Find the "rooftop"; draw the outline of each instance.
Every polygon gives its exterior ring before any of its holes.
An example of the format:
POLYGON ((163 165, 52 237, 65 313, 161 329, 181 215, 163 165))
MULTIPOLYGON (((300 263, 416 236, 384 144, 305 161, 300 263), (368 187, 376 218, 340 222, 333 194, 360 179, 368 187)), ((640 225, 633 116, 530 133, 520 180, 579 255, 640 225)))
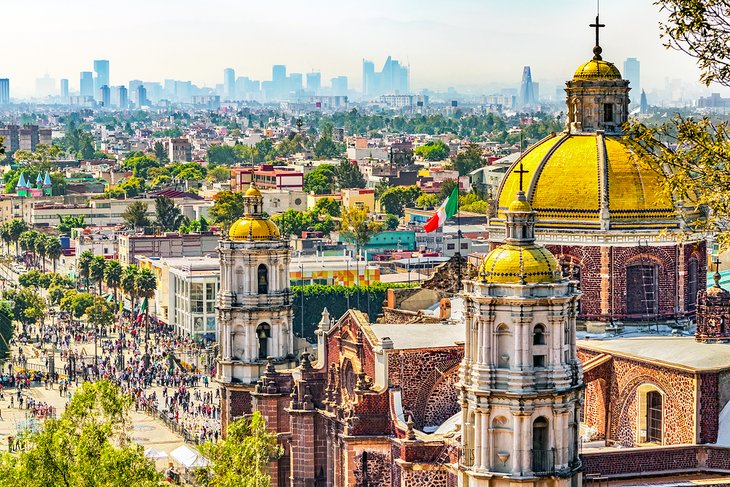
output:
POLYGON ((580 339, 577 344, 579 348, 622 356, 639 360, 654 362, 671 367, 689 369, 693 371, 706 371, 726 369, 730 368, 730 344, 713 344, 696 342, 693 337, 642 336, 644 337, 609 339, 580 339))
POLYGON ((463 322, 444 324, 373 324, 369 325, 378 342, 382 343, 383 338, 390 338, 393 343, 393 349, 415 349, 463 346, 465 334, 465 326, 463 322))

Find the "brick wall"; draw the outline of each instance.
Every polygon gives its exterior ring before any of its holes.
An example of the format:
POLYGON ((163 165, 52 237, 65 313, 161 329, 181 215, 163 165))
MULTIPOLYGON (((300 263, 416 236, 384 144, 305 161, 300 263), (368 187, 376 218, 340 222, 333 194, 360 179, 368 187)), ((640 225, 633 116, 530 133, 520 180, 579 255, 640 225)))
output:
POLYGON ((717 440, 719 424, 720 407, 719 386, 719 377, 717 373, 704 373, 699 375, 699 399, 697 403, 699 407, 698 415, 699 419, 699 443, 713 443, 717 440))
POLYGON ((730 473, 730 448, 707 445, 690 445, 688 446, 635 448, 605 451, 584 451, 581 455, 584 475, 599 474, 612 478, 631 477, 647 477, 653 474, 668 476, 672 473, 689 473, 713 471, 720 473, 730 473))

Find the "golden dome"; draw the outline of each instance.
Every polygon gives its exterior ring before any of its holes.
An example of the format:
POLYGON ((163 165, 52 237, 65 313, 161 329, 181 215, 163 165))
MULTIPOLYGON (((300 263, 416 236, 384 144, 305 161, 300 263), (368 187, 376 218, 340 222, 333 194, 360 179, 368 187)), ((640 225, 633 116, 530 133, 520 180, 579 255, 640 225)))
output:
POLYGON ((252 184, 246 191, 245 193, 245 197, 262 197, 261 193, 256 186, 252 184))
POLYGON ((508 284, 553 283, 562 279, 560 267, 554 255, 544 247, 540 245, 517 246, 517 245, 504 244, 490 252, 482 262, 479 274, 482 281, 487 283, 508 284))
POLYGON ((514 199, 510 204, 507 211, 514 212, 531 212, 532 208, 529 203, 526 199, 514 199))
POLYGON ((273 240, 280 238, 280 232, 276 224, 265 218, 247 215, 233 223, 229 230, 229 238, 232 240, 273 240))
POLYGON ((576 80, 585 79, 589 80, 598 79, 603 80, 610 79, 622 79, 621 73, 613 63, 597 59, 591 59, 591 60, 583 64, 575 71, 573 79, 576 80))
POLYGON ((519 187, 520 174, 516 172, 521 161, 524 167, 524 186, 528 201, 536 213, 536 228, 548 228, 601 229, 608 218, 608 228, 678 228, 679 222, 673 201, 664 193, 662 176, 642 166, 632 155, 638 148, 625 138, 597 135, 569 135, 564 133, 550 136, 529 148, 509 170, 500 187, 496 222, 503 221, 519 187))

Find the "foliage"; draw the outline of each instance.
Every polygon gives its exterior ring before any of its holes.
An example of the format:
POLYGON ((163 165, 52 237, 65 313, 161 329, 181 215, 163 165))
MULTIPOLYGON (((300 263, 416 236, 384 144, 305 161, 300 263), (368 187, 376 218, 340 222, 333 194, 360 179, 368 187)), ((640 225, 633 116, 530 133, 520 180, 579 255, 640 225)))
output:
POLYGON ((139 272, 139 266, 133 265, 128 265, 123 269, 120 282, 120 286, 123 292, 129 297, 132 302, 132 305, 134 305, 134 301, 137 297, 136 288, 136 282, 137 276, 139 272))
POLYGON ((90 250, 84 250, 79 256, 77 260, 77 265, 79 272, 79 276, 85 280, 86 287, 88 288, 88 283, 90 275, 90 266, 94 256, 93 252, 90 250))
POLYGON ((87 307, 85 311, 89 324, 93 325, 96 328, 104 328, 112 325, 115 319, 114 310, 110 303, 100 296, 96 296, 91 306, 87 307))
POLYGON ((128 415, 133 401, 131 395, 122 393, 119 387, 110 381, 102 380, 95 383, 86 382, 74 394, 69 405, 59 419, 48 419, 42 422, 38 432, 30 433, 24 438, 29 448, 16 454, 5 452, 0 459, 0 485, 7 486, 23 485, 28 487, 71 486, 102 487, 111 486, 130 486, 151 487, 158 486, 162 480, 153 463, 144 458, 142 447, 129 441, 127 434, 129 427, 128 415))
POLYGON ((12 318, 13 309, 9 303, 3 301, 0 305, 0 359, 5 359, 9 352, 8 345, 14 334, 14 328, 12 318))
POLYGON ((390 284, 374 282, 367 285, 364 280, 360 285, 351 286, 329 285, 318 285, 292 286, 292 302, 294 306, 294 315, 293 324, 297 335, 301 337, 302 309, 302 292, 304 296, 304 336, 310 339, 314 339, 314 332, 320 320, 323 309, 327 308, 331 316, 336 319, 343 315, 348 309, 348 303, 351 308, 357 309, 369 315, 371 322, 375 322, 382 309, 388 289, 409 287, 405 284, 390 284))
POLYGON ((334 174, 339 188, 365 188, 366 184, 364 176, 356 163, 348 160, 343 160, 335 169, 334 174))
POLYGON ((164 196, 158 196, 155 200, 156 225, 163 231, 176 231, 184 224, 186 224, 186 217, 182 215, 180 207, 176 206, 174 202, 171 198, 164 196))
POLYGON ((89 269, 90 278, 98 284, 98 294, 101 295, 102 293, 102 284, 104 280, 105 271, 106 265, 106 259, 102 256, 94 256, 90 264, 89 269))
POLYGON ((344 208, 342 214, 342 230, 341 234, 345 240, 355 244, 359 251, 363 246, 367 244, 374 234, 378 232, 382 228, 382 224, 371 220, 368 214, 368 210, 364 208, 344 208))
POLYGON ((161 161, 152 157, 145 155, 138 155, 125 159, 122 164, 122 167, 127 170, 131 170, 134 177, 136 178, 147 179, 149 170, 153 168, 161 167, 163 165, 161 161))
POLYGON ((399 216, 403 216, 405 208, 414 206, 419 197, 423 194, 422 190, 417 186, 398 186, 387 189, 380 197, 380 203, 382 208, 385 212, 399 216))
POLYGON ((451 163, 455 170, 457 170, 460 176, 466 175, 471 172, 484 166, 486 163, 482 156, 482 149, 476 144, 469 144, 465 150, 459 153, 454 157, 452 158, 451 163))
POLYGON ((333 141, 332 136, 333 126, 327 122, 323 127, 321 136, 320 137, 315 144, 313 149, 314 155, 316 159, 330 159, 339 157, 345 150, 344 144, 337 143, 333 141))
POLYGON ((450 179, 446 179, 448 180, 443 181, 441 186, 440 193, 441 200, 448 198, 452 193, 454 189, 458 184, 456 180, 450 179))
POLYGON ((157 286, 157 281, 155 276, 150 269, 144 268, 145 269, 140 269, 135 278, 135 291, 137 296, 141 298, 150 298, 154 297, 157 286))
POLYGON ((76 228, 86 228, 87 226, 84 215, 58 215, 59 223, 57 227, 59 231, 65 234, 70 233, 70 230, 76 228))
POLYGON ((153 148, 153 151, 156 159, 161 162, 168 162, 168 154, 163 143, 160 141, 156 141, 153 148))
POLYGON ((46 306, 45 301, 41 295, 33 288, 23 288, 21 289, 9 289, 4 291, 2 295, 4 300, 12 301, 12 315, 24 325, 33 324, 42 320, 45 315, 46 306))
POLYGON ((114 301, 117 302, 117 289, 120 287, 123 270, 122 266, 119 262, 115 260, 110 260, 107 264, 104 271, 104 279, 106 283, 109 288, 113 289, 114 293, 114 301))
POLYGON ((213 164, 230 166, 240 161, 235 150, 232 146, 216 144, 209 146, 207 153, 208 163, 213 164))
POLYGON ((437 195, 424 193, 416 199, 415 206, 424 210, 433 209, 437 207, 442 203, 441 198, 437 195))
POLYGON ((428 161, 440 161, 448 157, 450 151, 448 146, 442 140, 436 140, 434 141, 430 141, 425 144, 414 149, 414 153, 428 161))
POLYGON ((199 219, 190 221, 186 224, 182 225, 179 229, 179 231, 185 234, 201 232, 205 232, 209 230, 209 225, 206 219, 201 215, 199 219))
POLYGON ((315 169, 304 175, 304 191, 308 193, 321 194, 332 194, 334 190, 335 172, 333 166, 326 164, 321 164, 315 169))
POLYGON ((272 216, 272 221, 277 224, 283 236, 296 235, 300 235, 304 231, 312 231, 321 232, 328 236, 334 229, 334 221, 330 215, 326 213, 319 213, 314 209, 308 212, 303 212, 289 208, 285 212, 272 216))
POLYGON ((93 294, 86 292, 79 292, 74 289, 70 289, 65 291, 59 303, 61 310, 71 313, 76 319, 81 318, 89 307, 93 306, 95 298, 93 294))
POLYGON ((217 193, 213 198, 214 203, 208 212, 212 222, 223 225, 225 232, 229 228, 231 224, 243 215, 244 211, 243 196, 243 192, 222 191, 217 193))
POLYGON ((127 206, 122 216, 127 225, 135 228, 140 227, 145 227, 150 225, 150 222, 147 216, 148 208, 148 204, 142 201, 136 201, 127 206))
POLYGON ((207 180, 212 183, 221 183, 229 181, 231 172, 229 168, 223 166, 219 166, 213 168, 208 171, 207 176, 207 180))
POLYGON ((375 184, 375 198, 379 200, 380 196, 388 189, 391 187, 390 181, 387 177, 383 177, 375 184))
POLYGON ((312 209, 312 213, 319 215, 322 214, 326 214, 335 217, 339 217, 341 213, 341 207, 340 203, 331 198, 319 198, 312 209))
POLYGON ((216 443, 207 442, 200 446, 201 453, 212 461, 212 465, 205 470, 205 478, 201 479, 204 485, 219 487, 236 487, 245 485, 266 487, 270 486, 270 477, 267 472, 267 468, 271 463, 282 456, 284 450, 277 443, 276 435, 266 429, 264 419, 260 412, 256 411, 250 418, 241 418, 229 424, 226 438, 216 443))
POLYGON ((400 221, 397 215, 389 214, 386 217, 384 224, 386 229, 392 231, 392 230, 396 230, 398 226, 400 221))

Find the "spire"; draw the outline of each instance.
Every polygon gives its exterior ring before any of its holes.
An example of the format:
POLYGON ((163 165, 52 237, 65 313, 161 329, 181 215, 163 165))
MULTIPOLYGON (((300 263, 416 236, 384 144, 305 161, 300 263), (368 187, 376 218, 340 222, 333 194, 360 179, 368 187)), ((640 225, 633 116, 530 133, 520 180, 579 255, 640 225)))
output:
POLYGON ((45 188, 49 188, 52 186, 52 182, 48 171, 47 170, 44 177, 43 186, 45 188))

